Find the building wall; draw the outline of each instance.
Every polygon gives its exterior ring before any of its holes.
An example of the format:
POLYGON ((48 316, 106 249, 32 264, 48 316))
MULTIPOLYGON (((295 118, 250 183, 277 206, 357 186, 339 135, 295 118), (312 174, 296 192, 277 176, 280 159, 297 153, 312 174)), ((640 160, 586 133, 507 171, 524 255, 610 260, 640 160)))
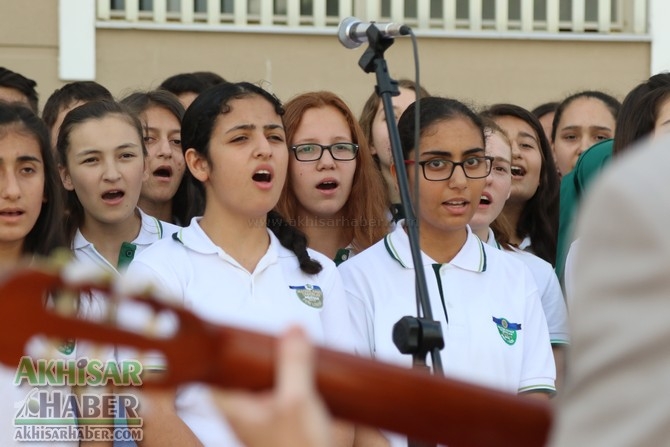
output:
POLYGON ((36 81, 40 95, 40 107, 42 107, 47 96, 62 84, 58 78, 58 0, 0 0, 0 65, 17 72, 36 81))
MULTIPOLYGON (((376 83, 374 74, 366 74, 357 66, 365 46, 351 51, 340 45, 334 31, 332 36, 119 29, 101 29, 97 31, 96 52, 97 80, 120 97, 134 90, 154 88, 166 77, 179 72, 201 70, 215 71, 230 80, 262 81, 284 101, 303 90, 332 89, 347 100, 357 114, 376 83)), ((619 42, 549 40, 451 39, 424 37, 418 40, 422 84, 434 94, 453 96, 479 107, 498 102, 512 102, 531 108, 544 101, 555 100, 582 89, 602 89, 622 99, 633 86, 650 75, 650 42, 619 42)), ((50 93, 66 81, 58 79, 58 0, 1 0, 0 5, 0 64, 37 80, 42 105, 50 93)), ((386 56, 391 76, 414 78, 413 58, 410 38, 401 38, 387 50, 386 56)))
MULTIPOLYGON (((155 87, 167 76, 181 71, 212 70, 231 80, 264 81, 283 101, 302 91, 322 89, 332 90, 343 96, 357 114, 376 83, 375 74, 365 73, 357 64, 366 47, 350 50, 343 47, 334 36, 276 35, 240 33, 178 32, 105 29, 98 32, 98 79, 117 93, 130 89, 155 87)), ((420 38, 418 42, 421 83, 433 94, 453 96, 479 106, 500 102, 514 102, 526 107, 533 107, 541 102, 558 99, 581 89, 603 89, 621 98, 636 84, 649 76, 649 42, 605 42, 543 41, 420 38)), ((398 39, 385 53, 391 76, 414 78, 414 64, 410 39, 398 39)))

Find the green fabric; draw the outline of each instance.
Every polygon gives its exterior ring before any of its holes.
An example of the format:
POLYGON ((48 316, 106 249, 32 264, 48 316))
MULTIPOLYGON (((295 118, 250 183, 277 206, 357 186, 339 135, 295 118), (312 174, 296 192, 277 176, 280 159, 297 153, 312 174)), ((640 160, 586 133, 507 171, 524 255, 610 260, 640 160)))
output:
POLYGON ((575 213, 587 187, 612 156, 613 140, 610 139, 596 144, 585 152, 581 154, 573 170, 561 179, 560 191, 559 224, 557 247, 557 254, 555 272, 563 285, 564 279, 565 262, 570 245, 574 240, 572 226, 575 220, 575 213))
POLYGON ((338 266, 345 261, 351 257, 351 250, 347 248, 341 248, 340 250, 339 248, 334 259, 336 266, 338 266))
POLYGON ((118 270, 120 271, 126 268, 134 258, 135 252, 137 247, 133 243, 123 242, 120 250, 117 264, 118 266, 118 270))

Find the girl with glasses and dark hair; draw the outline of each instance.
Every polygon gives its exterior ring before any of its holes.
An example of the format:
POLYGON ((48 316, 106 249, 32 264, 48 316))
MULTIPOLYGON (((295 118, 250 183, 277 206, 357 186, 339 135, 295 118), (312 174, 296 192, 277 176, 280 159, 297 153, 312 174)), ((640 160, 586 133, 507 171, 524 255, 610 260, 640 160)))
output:
POLYGON ((353 114, 343 100, 331 92, 322 91, 302 94, 289 101, 285 107, 284 121, 290 152, 288 178, 278 204, 278 211, 307 235, 309 246, 334 260, 338 264, 382 239, 388 230, 387 205, 385 189, 381 176, 376 168, 367 142, 353 114))
MULTIPOLYGON (((284 186, 290 154, 282 120, 283 108, 277 98, 255 85, 247 83, 227 83, 212 87, 198 96, 185 113, 180 132, 187 167, 204 192, 205 204, 203 217, 194 217, 189 225, 170 238, 144 251, 130 266, 127 276, 140 283, 153 283, 159 295, 185 306, 200 316, 215 323, 236 325, 276 335, 294 324, 303 327, 313 342, 352 352, 355 347, 346 299, 338 271, 328 258, 308 248, 304 234, 286 222, 274 209, 284 186)), ((218 415, 211 389, 196 384, 152 396, 141 402, 140 408, 151 409, 141 415, 144 419, 144 438, 158 445, 179 445, 234 446, 240 443, 218 415)), ((351 445, 354 430, 349 430, 342 445, 351 445)), ((145 368, 165 366, 148 361, 145 368)))
MULTIPOLYGON (((429 300, 434 316, 443 329, 445 347, 441 352, 445 375, 514 393, 525 394, 544 399, 554 393, 555 370, 545 318, 534 279, 524 263, 498 249, 483 243, 468 226, 478 206, 492 165, 486 154, 482 119, 464 104, 452 99, 433 97, 420 99, 420 138, 418 148, 414 145, 416 103, 409 106, 400 118, 399 128, 404 158, 408 161, 407 176, 411 194, 418 194, 416 205, 422 260, 425 269, 429 300), (416 162, 426 167, 426 171, 416 170, 416 162), (414 190, 417 179, 419 191, 414 190), (437 173, 428 170, 435 167, 437 173)), ((394 231, 379 242, 339 267, 343 277, 356 337, 364 343, 358 350, 379 360, 410 366, 413 358, 399 352, 392 340, 393 326, 405 315, 416 315, 415 275, 405 221, 400 221, 394 231)), ((407 445, 405 440, 395 435, 388 435, 393 446, 407 445)))

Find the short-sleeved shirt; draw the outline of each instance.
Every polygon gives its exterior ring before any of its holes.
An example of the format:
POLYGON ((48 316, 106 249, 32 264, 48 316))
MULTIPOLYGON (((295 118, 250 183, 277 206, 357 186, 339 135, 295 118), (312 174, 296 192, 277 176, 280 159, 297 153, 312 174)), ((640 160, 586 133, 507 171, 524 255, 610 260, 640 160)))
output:
MULTIPOLYGON (((569 344, 569 327, 567 307, 558 279, 552 266, 548 262, 529 252, 522 250, 513 248, 512 250, 506 250, 506 252, 520 259, 530 270, 535 280, 540 296, 548 327, 550 339, 552 345, 563 344, 569 344)), ((487 244, 501 249, 495 238, 493 231, 489 229, 487 244)))
MULTIPOLYGON (((525 264, 506 253, 483 243, 469 229, 465 244, 451 262, 440 265, 422 252, 422 257, 426 272, 426 279, 433 315, 441 324, 445 340, 445 347, 442 352, 445 375, 515 393, 532 390, 554 391, 555 370, 546 321, 535 281, 525 264)), ((358 349, 377 359, 411 367, 411 356, 399 354, 391 338, 393 325, 405 315, 416 315, 414 272, 408 237, 400 224, 396 229, 379 242, 340 266, 357 338, 366 343, 358 349)))
MULTIPOLYGON (((555 367, 546 322, 536 284, 525 264, 507 253, 485 244, 468 229, 465 244, 449 263, 439 264, 422 252, 430 304, 434 319, 440 322, 445 342, 441 355, 445 376, 513 393, 541 390, 554 393, 555 367)), ((399 352, 392 340, 393 325, 406 315, 416 315, 415 276, 408 237, 401 222, 395 230, 379 242, 340 266, 357 339, 365 343, 358 348, 378 360, 411 367, 412 357, 399 352)), ((387 433, 392 446, 407 446, 405 437, 387 433)))
MULTIPOLYGON (((97 251, 94 245, 85 238, 79 229, 76 233, 72 245, 75 261, 84 264, 89 263, 97 266, 106 271, 110 272, 118 277, 119 273, 125 270, 135 256, 154 243, 165 237, 169 237, 182 228, 177 226, 157 219, 144 213, 141 209, 137 208, 141 221, 140 231, 134 241, 124 242, 119 252, 118 267, 112 264, 97 251)), ((81 300, 81 312, 85 317, 98 321, 104 318, 108 311, 105 298, 94 292, 81 300)), ((90 355, 90 351, 87 346, 78 346, 81 355, 86 350, 86 355, 90 355)))
MULTIPOLYGON (((199 218, 194 218, 189 226, 181 230, 171 239, 158 242, 138 256, 129 267, 127 274, 128 280, 152 282, 161 296, 191 310, 204 319, 213 323, 239 327, 276 335, 292 325, 301 325, 314 342, 336 349, 353 352, 355 346, 346 299, 340 276, 333 262, 326 257, 312 250, 308 250, 309 255, 321 263, 323 270, 317 274, 307 274, 300 269, 297 257, 292 251, 282 246, 274 234, 268 230, 269 246, 253 272, 249 272, 232 257, 212 241, 199 225, 199 218)), ((204 445, 239 445, 215 407, 207 387, 198 385, 188 385, 179 390, 176 403, 177 413, 204 445)))

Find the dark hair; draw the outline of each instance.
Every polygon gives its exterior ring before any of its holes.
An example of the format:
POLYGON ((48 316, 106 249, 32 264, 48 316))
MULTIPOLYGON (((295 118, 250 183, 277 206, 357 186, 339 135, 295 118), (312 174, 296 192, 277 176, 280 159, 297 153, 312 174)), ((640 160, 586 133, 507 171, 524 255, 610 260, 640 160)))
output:
POLYGON ((559 105, 559 102, 551 101, 553 102, 546 102, 539 105, 530 111, 531 113, 539 119, 543 116, 550 113, 555 112, 559 105))
MULTIPOLYGON (((274 107, 275 112, 281 117, 284 111, 278 98, 254 84, 243 82, 239 83, 224 83, 211 87, 198 96, 186 111, 181 127, 182 145, 184 150, 192 148, 204 157, 211 164, 209 151, 212 132, 220 115, 231 112, 230 101, 252 97, 261 97, 274 107)), ((302 232, 287 223, 280 214, 275 211, 270 211, 267 216, 267 226, 275 234, 282 245, 296 253, 302 272, 313 274, 320 272, 322 267, 318 261, 311 259, 307 250, 307 238, 302 232)), ((201 191, 204 191, 202 184, 198 182, 201 191)))
POLYGON ((29 108, 20 104, 8 104, 0 102, 0 132, 1 138, 13 131, 36 138, 39 145, 44 167, 44 199, 39 217, 33 227, 26 236, 22 250, 24 254, 48 255, 54 248, 66 246, 63 229, 63 207, 61 191, 62 187, 53 153, 51 148, 48 130, 41 119, 36 116, 29 108))
POLYGON ((616 130, 612 150, 614 155, 618 154, 628 148, 632 144, 653 131, 656 119, 658 102, 662 99, 656 95, 664 96, 659 93, 650 96, 651 92, 662 90, 666 91, 670 86, 670 73, 664 72, 652 76, 647 80, 639 84, 628 93, 621 106, 616 122, 616 130))
MULTIPOLYGON (((137 92, 133 93, 120 101, 141 120, 141 114, 151 107, 158 107, 166 110, 172 114, 178 120, 181 125, 185 111, 183 106, 177 97, 172 93, 166 90, 155 90, 146 92, 137 92)), ((204 205, 202 196, 196 187, 192 176, 184 175, 172 200, 172 214, 176 222, 186 225, 195 216, 201 211, 204 205)))
MULTIPOLYGON (((426 130, 437 122, 463 117, 470 121, 479 129, 481 135, 482 143, 485 143, 484 124, 480 116, 475 113, 467 106, 457 100, 439 97, 427 97, 419 99, 420 107, 420 135, 423 135, 426 130)), ((401 116, 398 123, 398 127, 404 159, 407 160, 414 148, 415 122, 415 116, 416 102, 409 106, 401 116)))
POLYGON ((38 112, 38 94, 36 90, 37 83, 33 80, 26 77, 16 72, 10 70, 4 67, 0 67, 0 86, 2 86, 16 90, 23 94, 28 100, 29 106, 36 115, 38 112))
POLYGON ((54 125, 61 110, 65 109, 75 102, 88 102, 98 100, 114 100, 111 93, 105 86, 93 81, 76 81, 67 84, 56 90, 50 95, 45 104, 42 113, 42 118, 50 131, 54 125))
POLYGON ((534 254, 554 265, 556 257, 558 222, 560 182, 554 160, 551 147, 539 121, 531 112, 519 106, 511 104, 495 104, 482 113, 494 119, 498 117, 509 116, 517 118, 527 123, 534 131, 538 138, 542 163, 540 174, 540 182, 534 195, 525 203, 515 230, 517 236, 522 238, 528 235, 531 240, 534 254))
MULTIPOLYGON (((61 126, 57 141, 56 147, 60 162, 63 166, 67 166, 67 158, 71 134, 78 126, 92 120, 99 120, 111 115, 118 115, 136 130, 139 138, 143 155, 147 153, 143 138, 143 129, 139 120, 126 106, 114 101, 101 100, 89 102, 74 109, 67 114, 61 126)), ((66 236, 70 245, 74 239, 77 230, 83 224, 84 214, 83 206, 77 196, 76 191, 67 191, 66 202, 67 215, 65 221, 66 236)))
POLYGON ((222 76, 210 71, 198 71, 200 72, 181 73, 170 76, 161 83, 159 87, 160 90, 166 90, 176 95, 180 95, 186 93, 191 93, 199 94, 213 86, 227 82, 222 76))
POLYGON ((616 121, 621 105, 620 102, 615 98, 603 92, 589 90, 576 93, 569 96, 560 103, 556 109, 552 125, 551 142, 555 141, 555 138, 558 126, 565 110, 571 103, 580 98, 592 98, 601 101, 607 108, 616 121))

